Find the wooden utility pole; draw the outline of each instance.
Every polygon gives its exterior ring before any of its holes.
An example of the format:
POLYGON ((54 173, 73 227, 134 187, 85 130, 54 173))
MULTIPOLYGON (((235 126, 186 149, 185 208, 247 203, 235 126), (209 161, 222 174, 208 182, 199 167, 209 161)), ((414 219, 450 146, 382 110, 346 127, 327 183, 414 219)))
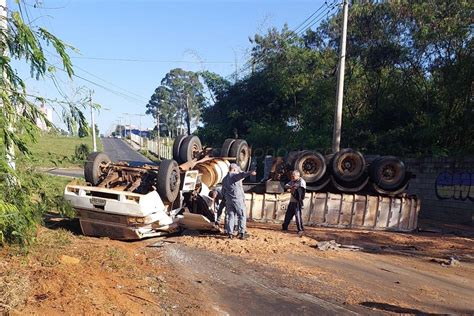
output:
POLYGON ((343 0, 343 20, 341 42, 341 46, 339 60, 339 66, 337 87, 336 102, 335 116, 334 120, 333 139, 332 152, 334 153, 339 152, 340 148, 342 121, 343 96, 344 88, 345 63, 346 51, 347 28, 348 14, 348 0, 343 0))

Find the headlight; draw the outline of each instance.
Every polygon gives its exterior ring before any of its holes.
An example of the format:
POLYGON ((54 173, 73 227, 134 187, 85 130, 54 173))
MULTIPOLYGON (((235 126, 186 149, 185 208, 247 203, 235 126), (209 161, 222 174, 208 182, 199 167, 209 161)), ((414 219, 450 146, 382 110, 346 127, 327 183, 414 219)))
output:
POLYGON ((128 224, 142 224, 146 222, 146 217, 127 217, 128 224))

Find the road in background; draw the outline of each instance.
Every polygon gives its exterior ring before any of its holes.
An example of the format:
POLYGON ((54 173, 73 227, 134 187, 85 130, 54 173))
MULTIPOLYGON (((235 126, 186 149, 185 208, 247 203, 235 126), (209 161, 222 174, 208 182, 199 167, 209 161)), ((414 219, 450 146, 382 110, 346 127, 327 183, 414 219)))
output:
POLYGON ((113 162, 120 161, 132 161, 148 163, 153 163, 149 159, 142 155, 137 152, 128 145, 124 140, 115 138, 105 138, 101 138, 101 140, 103 145, 104 151, 109 157, 113 162))

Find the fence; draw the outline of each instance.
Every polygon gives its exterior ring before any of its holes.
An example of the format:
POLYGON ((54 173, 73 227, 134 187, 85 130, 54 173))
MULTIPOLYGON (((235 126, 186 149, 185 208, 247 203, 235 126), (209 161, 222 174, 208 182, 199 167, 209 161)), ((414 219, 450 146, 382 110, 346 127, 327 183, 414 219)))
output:
POLYGON ((131 136, 131 140, 136 144, 147 150, 151 153, 162 159, 172 159, 173 154, 172 153, 172 149, 174 140, 173 138, 163 137, 158 140, 150 140, 146 138, 141 137, 132 133, 131 136))
POLYGON ((174 139, 170 138, 161 138, 158 140, 147 140, 146 145, 147 150, 157 156, 163 159, 172 159, 173 155, 172 150, 174 139))

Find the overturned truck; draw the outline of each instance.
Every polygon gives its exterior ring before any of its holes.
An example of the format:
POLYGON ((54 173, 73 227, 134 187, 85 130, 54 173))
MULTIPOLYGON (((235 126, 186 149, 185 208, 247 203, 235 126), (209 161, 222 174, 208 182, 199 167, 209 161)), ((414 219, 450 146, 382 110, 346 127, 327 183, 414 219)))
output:
MULTIPOLYGON (((87 185, 68 184, 65 189, 65 197, 77 211, 82 231, 85 235, 110 237, 116 239, 135 239, 164 235, 184 229, 209 230, 219 230, 214 224, 215 216, 215 205, 209 195, 210 190, 217 188, 227 173, 230 162, 235 162, 244 170, 249 170, 251 164, 255 165, 251 158, 251 149, 244 139, 226 139, 220 149, 203 147, 197 136, 181 136, 176 139, 173 148, 173 160, 164 159, 158 164, 139 164, 131 162, 113 162, 103 153, 91 153, 85 165, 84 174, 87 185)), ((283 191, 283 186, 291 170, 298 170, 308 184, 303 213, 303 220, 305 225, 352 228, 411 231, 416 228, 420 204, 416 196, 408 196, 404 192, 413 175, 407 172, 401 160, 390 156, 379 157, 373 156, 366 157, 351 149, 345 149, 333 155, 326 156, 314 151, 293 152, 284 157, 266 157, 264 177, 260 182, 245 183, 248 220, 277 223, 283 221, 290 194, 283 191)))
POLYGON ((248 164, 250 157, 248 144, 241 139, 222 157, 211 148, 203 148, 199 139, 195 136, 178 137, 175 142, 173 150, 175 160, 164 159, 158 164, 147 164, 131 162, 112 162, 105 153, 95 152, 88 156, 84 169, 84 175, 87 185, 67 184, 64 195, 76 210, 83 234, 93 236, 102 236, 118 239, 137 239, 164 235, 182 229, 219 230, 214 224, 213 200, 209 196, 210 187, 218 184, 228 172, 230 162, 236 162, 245 169, 248 164))

